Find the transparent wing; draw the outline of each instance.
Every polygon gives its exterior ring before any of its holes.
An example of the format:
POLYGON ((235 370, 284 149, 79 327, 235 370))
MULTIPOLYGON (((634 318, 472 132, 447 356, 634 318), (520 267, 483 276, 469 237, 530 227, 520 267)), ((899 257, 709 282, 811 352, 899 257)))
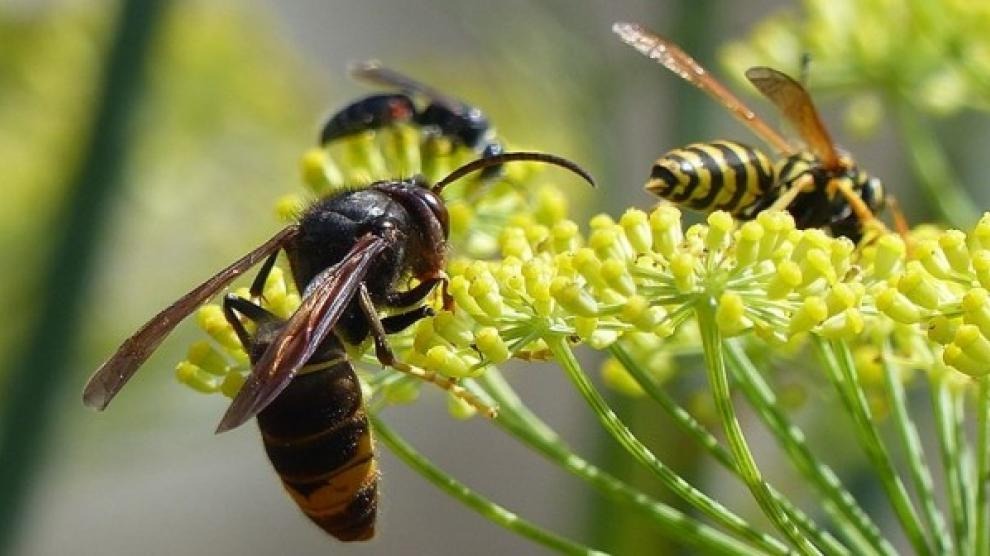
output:
POLYGON ((369 60, 350 65, 349 71, 352 77, 370 84, 397 89, 407 94, 425 97, 431 101, 445 106, 455 112, 462 112, 465 107, 465 103, 413 78, 398 71, 383 66, 379 60, 369 60))
POLYGON ((777 151, 784 154, 793 154, 794 150, 785 138, 760 118, 697 62, 670 40, 664 38, 638 24, 620 22, 613 25, 613 31, 625 42, 643 54, 659 63, 680 77, 706 93, 777 151))
POLYGON ((812 152, 819 158, 826 169, 835 169, 840 166, 839 157, 831 138, 820 117, 807 90, 798 82, 782 72, 766 67, 755 67, 747 70, 746 76, 760 92, 770 100, 793 126, 812 152))
POLYGON ((298 227, 290 226, 224 269, 214 275, 153 317, 121 345, 115 353, 90 378, 83 391, 83 400, 85 405, 101 410, 105 409, 109 403, 174 328, 193 311, 244 272, 277 250, 298 233, 298 227))

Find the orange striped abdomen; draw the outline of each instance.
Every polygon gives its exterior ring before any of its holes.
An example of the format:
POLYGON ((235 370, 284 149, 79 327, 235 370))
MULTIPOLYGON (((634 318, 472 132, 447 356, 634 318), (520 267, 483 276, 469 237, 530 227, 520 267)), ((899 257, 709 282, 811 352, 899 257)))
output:
POLYGON ((304 513, 325 531, 342 541, 357 541, 370 539, 373 535, 377 506, 378 470, 374 456, 371 432, 358 379, 349 363, 343 360, 324 369, 306 372, 295 377, 289 385, 257 418, 266 451, 285 488, 304 513))
POLYGON ((720 140, 706 143, 695 143, 670 151, 659 158, 653 166, 650 178, 645 186, 646 190, 675 204, 705 212, 724 210, 739 218, 747 219, 755 216, 754 207, 766 200, 775 186, 774 166, 765 154, 749 146, 731 141, 720 140))

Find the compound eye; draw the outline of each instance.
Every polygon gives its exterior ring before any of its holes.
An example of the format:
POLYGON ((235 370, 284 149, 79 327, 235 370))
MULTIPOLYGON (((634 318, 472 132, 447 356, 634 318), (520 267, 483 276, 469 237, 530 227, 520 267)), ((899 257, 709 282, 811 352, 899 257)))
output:
POLYGON ((440 223, 442 227, 445 238, 449 236, 449 218, 447 209, 443 200, 439 196, 428 189, 422 189, 422 198, 428 206, 433 214, 440 223))

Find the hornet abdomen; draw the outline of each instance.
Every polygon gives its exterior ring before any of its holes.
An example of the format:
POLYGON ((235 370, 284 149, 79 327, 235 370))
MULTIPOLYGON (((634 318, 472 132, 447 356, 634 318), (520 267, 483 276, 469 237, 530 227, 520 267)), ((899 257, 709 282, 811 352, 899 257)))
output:
POLYGON ((379 474, 374 456, 371 432, 358 378, 341 350, 338 357, 322 363, 311 361, 278 397, 258 415, 258 422, 267 454, 288 493, 307 516, 328 533, 342 541, 357 541, 370 539, 374 534, 379 474))

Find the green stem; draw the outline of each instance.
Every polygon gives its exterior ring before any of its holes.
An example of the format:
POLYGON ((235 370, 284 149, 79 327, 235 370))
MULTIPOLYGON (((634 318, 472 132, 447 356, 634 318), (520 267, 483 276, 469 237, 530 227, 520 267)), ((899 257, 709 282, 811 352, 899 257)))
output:
POLYGON ((631 455, 642 465, 659 478, 663 484, 675 494, 700 511, 742 538, 749 540, 764 550, 776 554, 784 554, 788 552, 788 548, 774 538, 757 530, 749 523, 691 485, 663 463, 644 445, 637 439, 612 410, 584 374, 572 351, 564 338, 546 338, 547 343, 555 359, 590 406, 606 431, 631 455))
POLYGON ((755 459, 746 441, 732 402, 721 334, 715 321, 715 300, 711 300, 697 304, 696 312, 708 374, 709 383, 714 401, 719 413, 730 449, 741 478, 745 482, 764 513, 779 530, 785 534, 795 547, 805 554, 817 555, 821 553, 801 532, 776 502, 756 463, 755 459))
POLYGON ((990 377, 983 376, 979 380, 978 398, 976 402, 977 414, 977 461, 974 484, 976 484, 975 525, 975 532, 974 551, 977 556, 990 556, 990 536, 987 531, 990 526, 990 507, 988 507, 988 488, 990 481, 990 377))
MULTIPOLYGON (((694 439, 720 464, 734 474, 741 477, 741 472, 736 465, 732 455, 721 446, 716 438, 685 409, 676 402, 649 373, 618 342, 609 347, 609 352, 622 364, 643 389, 674 421, 683 432, 694 439)), ((819 546, 829 555, 850 555, 849 550, 830 534, 819 527, 802 511, 794 505, 779 492, 771 487, 771 494, 787 515, 792 520, 819 546)))
POLYGON ((916 110, 908 101, 894 98, 891 102, 897 123, 905 140, 915 174, 930 205, 936 209, 940 218, 954 226, 965 229, 975 223, 979 216, 974 207, 978 206, 963 188, 958 178, 953 172, 948 158, 931 130, 926 128, 916 110))
MULTIPOLYGON (((3 367, 4 404, 0 404, 0 456, 4 460, 0 477, 0 554, 7 553, 15 541, 19 525, 25 514, 24 505, 51 439, 54 417, 63 387, 76 382, 69 379, 77 361, 73 360, 89 281, 97 259, 99 239, 106 223, 128 154, 128 124, 141 95, 148 55, 168 2, 155 0, 130 0, 122 3, 112 31, 113 35, 102 71, 93 113, 79 159, 80 165, 74 169, 65 190, 65 199, 52 223, 50 238, 51 251, 37 287, 37 312, 22 346, 3 367)), ((38 249, 46 249, 45 237, 32 238, 38 249)))
POLYGON ((955 444, 958 448, 959 468, 963 499, 966 505, 967 541, 967 550, 969 554, 975 554, 975 532, 973 528, 975 524, 976 498, 975 486, 966 479, 974 473, 976 463, 972 445, 968 440, 966 434, 966 421, 965 406, 966 398, 964 389, 953 389, 954 428, 956 435, 955 444))
POLYGON ((394 432, 378 416, 371 416, 371 421, 377 439, 385 445, 408 466, 451 496, 488 519, 512 532, 562 554, 587 555, 601 555, 605 553, 581 545, 545 530, 475 492, 437 467, 394 432))
POLYGON ((748 357, 739 342, 727 342, 726 355, 741 389, 801 474, 813 484, 825 498, 828 505, 834 508, 840 529, 850 542, 858 543, 861 553, 879 553, 888 556, 895 556, 897 552, 887 539, 883 537, 878 527, 844 486, 836 473, 827 465, 816 458, 807 444, 805 434, 793 424, 780 409, 775 395, 748 357), (859 542, 860 538, 869 544, 864 547, 859 542))
POLYGON ((813 341, 825 369, 838 392, 847 411, 852 417, 859 442, 870 461, 905 532, 916 553, 922 555, 930 555, 932 551, 926 539, 917 513, 874 424, 874 421, 847 344, 841 341, 836 341, 829 344, 822 338, 815 336, 813 341))
POLYGON ((969 536, 969 514, 961 462, 961 449, 957 442, 955 396, 947 379, 933 374, 931 385, 932 404, 934 409, 937 434, 945 476, 950 513, 953 523, 953 531, 956 543, 965 554, 969 545, 967 541, 969 536))
POLYGON ((923 510, 922 517, 929 532, 934 537, 936 553, 941 554, 949 554, 953 552, 953 543, 944 518, 936 503, 931 472, 927 464, 919 433, 909 413, 904 388, 898 367, 893 361, 893 356, 888 342, 884 347, 882 362, 886 387, 891 401, 893 421, 897 428, 908 461, 908 465, 916 493, 923 510))
POLYGON ((570 447, 549 427, 520 402, 519 398, 496 370, 490 368, 481 379, 485 386, 485 392, 498 403, 499 415, 496 422, 501 428, 563 469, 584 481, 607 497, 619 503, 629 506, 655 521, 669 537, 689 546, 693 546, 706 554, 718 554, 730 556, 744 556, 767 553, 700 522, 665 504, 661 503, 593 465, 574 453, 570 447))

